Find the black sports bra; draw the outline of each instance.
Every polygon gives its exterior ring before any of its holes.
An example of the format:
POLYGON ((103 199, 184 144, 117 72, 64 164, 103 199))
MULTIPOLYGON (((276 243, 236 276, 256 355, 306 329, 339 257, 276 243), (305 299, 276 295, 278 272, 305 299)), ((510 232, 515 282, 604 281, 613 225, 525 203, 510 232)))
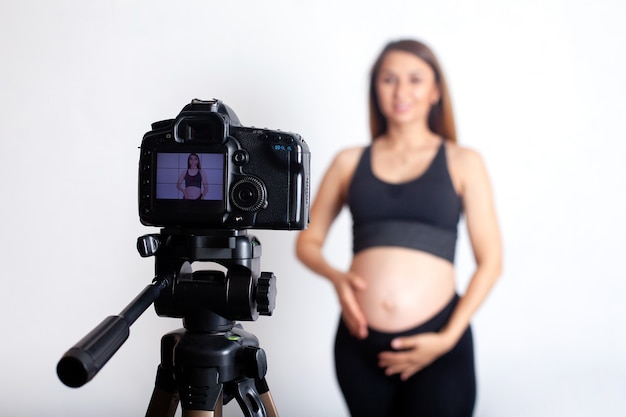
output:
POLYGON ((198 170, 196 174, 197 175, 190 175, 188 170, 185 176, 185 186, 188 187, 192 187, 190 186, 201 188, 202 186, 202 180, 200 171, 198 170))
POLYGON ((377 246, 399 246, 424 251, 453 262, 457 236, 457 226, 462 209, 462 202, 455 190, 450 177, 447 165, 444 140, 426 171, 415 179, 397 184, 385 182, 375 176, 371 167, 371 146, 366 147, 358 164, 348 191, 348 203, 353 219, 353 250, 355 254, 364 249, 377 246))

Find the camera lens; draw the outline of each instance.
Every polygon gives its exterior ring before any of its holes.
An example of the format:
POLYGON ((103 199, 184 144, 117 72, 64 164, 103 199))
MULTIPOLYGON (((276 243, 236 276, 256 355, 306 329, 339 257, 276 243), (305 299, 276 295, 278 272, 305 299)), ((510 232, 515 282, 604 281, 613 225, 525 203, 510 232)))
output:
POLYGON ((232 187, 230 193, 232 204, 241 210, 246 211, 256 211, 267 206, 266 190, 264 184, 258 179, 254 177, 246 177, 236 182, 232 187))

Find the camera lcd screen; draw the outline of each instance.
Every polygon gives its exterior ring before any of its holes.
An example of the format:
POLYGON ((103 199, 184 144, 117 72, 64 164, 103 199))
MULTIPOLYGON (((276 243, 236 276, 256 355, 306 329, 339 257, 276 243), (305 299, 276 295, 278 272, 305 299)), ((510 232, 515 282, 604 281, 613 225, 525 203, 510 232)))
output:
POLYGON ((194 153, 186 152, 184 153, 157 153, 156 182, 156 200, 224 201, 224 153, 194 153))

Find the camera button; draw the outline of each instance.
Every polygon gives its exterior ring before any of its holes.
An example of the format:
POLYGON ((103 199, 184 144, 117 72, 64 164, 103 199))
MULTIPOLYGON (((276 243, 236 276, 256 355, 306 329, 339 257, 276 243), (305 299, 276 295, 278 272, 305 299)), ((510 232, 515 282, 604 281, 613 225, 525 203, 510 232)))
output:
POLYGON ((233 153, 232 159, 234 164, 238 166, 242 166, 247 164, 249 161, 249 155, 247 151, 245 150, 238 150, 233 153))

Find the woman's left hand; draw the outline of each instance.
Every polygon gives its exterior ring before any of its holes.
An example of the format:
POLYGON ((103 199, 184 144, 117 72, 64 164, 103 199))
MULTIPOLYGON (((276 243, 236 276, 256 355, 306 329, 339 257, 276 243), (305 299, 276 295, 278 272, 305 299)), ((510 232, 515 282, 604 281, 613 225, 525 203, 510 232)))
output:
POLYGON ((400 374, 401 380, 406 380, 416 373, 432 363, 438 358, 449 351, 452 347, 448 340, 441 334, 437 333, 423 333, 417 335, 397 338, 392 341, 391 346, 396 351, 388 351, 379 353, 379 366, 385 369, 385 373, 388 375, 400 374))

